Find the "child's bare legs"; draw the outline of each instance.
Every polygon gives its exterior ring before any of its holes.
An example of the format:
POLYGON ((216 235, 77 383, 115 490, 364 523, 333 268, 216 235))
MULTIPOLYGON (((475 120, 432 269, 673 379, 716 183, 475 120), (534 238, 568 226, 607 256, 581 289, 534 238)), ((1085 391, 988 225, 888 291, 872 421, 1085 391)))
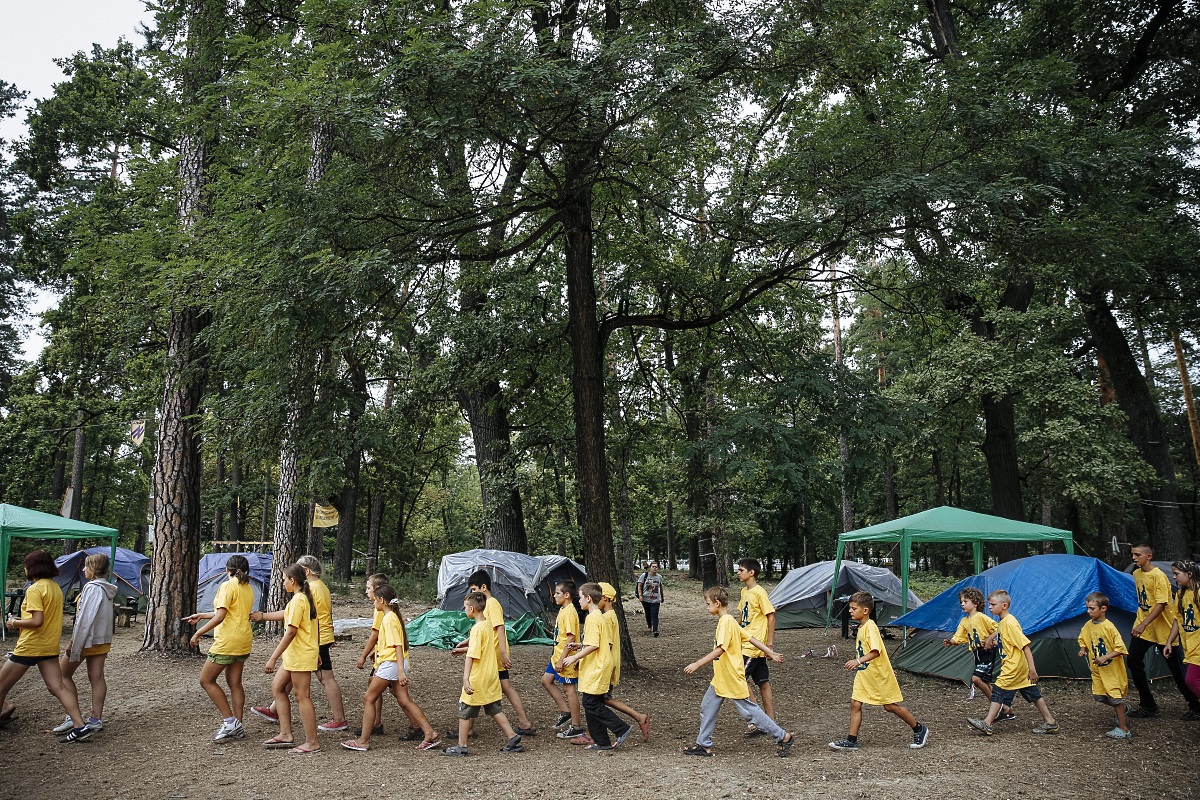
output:
MULTIPOLYGON (((304 747, 308 750, 319 750, 320 746, 317 736, 317 725, 315 708, 312 702, 310 691, 311 687, 311 672, 297 672, 292 675, 292 684, 296 697, 296 701, 305 736, 304 747)), ((280 716, 281 724, 283 717, 282 712, 280 716)), ((285 695, 284 702, 287 703, 285 695)))
MULTIPOLYGON (((216 680, 227 667, 211 661, 205 661, 200 676, 200 684, 223 718, 241 717, 233 712, 225 694, 216 680)), ((228 669, 233 669, 231 664, 228 669)))
POLYGON ((432 727, 421 709, 412 698, 406 685, 395 682, 393 686, 393 693, 398 703, 409 718, 414 728, 418 728, 422 731, 425 742, 432 742, 437 741, 438 735, 432 727))
MULTIPOLYGON (((510 740, 517 735, 515 731, 509 722, 505 714, 502 712, 495 715, 493 718, 501 729, 505 737, 510 740)), ((460 726, 460 744, 463 744, 462 739, 462 730, 460 726)))
MULTIPOLYGON (((977 675, 972 675, 972 683, 975 688, 982 692, 988 701, 990 702, 992 698, 992 689, 990 684, 977 675)), ((1012 713, 1012 706, 1002 706, 1000 710, 1004 713, 1012 713)))
POLYGON ((760 705, 766 715, 774 719, 773 696, 773 690, 768 680, 758 685, 761 701, 760 705))
POLYGON ((229 694, 232 716, 240 721, 243 719, 245 704, 245 693, 242 680, 245 662, 235 662, 226 667, 225 674, 227 684, 229 688, 229 694))
POLYGON ((78 689, 73 678, 74 673, 81 663, 77 661, 73 662, 69 660, 69 655, 65 653, 60 656, 59 661, 60 673, 62 677, 64 687, 76 700, 78 704, 78 689))
POLYGON ((1047 724, 1055 724, 1055 719, 1049 709, 1047 702, 1044 697, 1038 699, 1034 704, 1037 709, 1047 724))
POLYGON ((391 682, 377 677, 372 677, 364 697, 364 707, 362 731, 357 741, 361 746, 369 748, 371 734, 377 720, 377 707, 380 703, 383 694, 391 682))
POLYGON ((858 736, 861 726, 863 717, 861 701, 851 700, 851 709, 849 729, 849 735, 854 737, 858 736))
POLYGON ((84 725, 85 721, 80 712, 76 695, 65 687, 58 659, 51 658, 38 662, 38 667, 44 682, 48 689, 60 702, 71 717, 73 725, 77 728, 84 725))
POLYGON ((605 700, 604 704, 614 710, 632 718, 640 725, 648 719, 648 715, 638 711, 618 700, 610 698, 605 700))
POLYGON ((0 715, 9 715, 15 710, 15 706, 7 700, 7 696, 11 689, 30 667, 11 661, 6 661, 0 668, 0 715))
POLYGON ((581 703, 576 684, 566 684, 565 689, 571 716, 571 724, 577 728, 582 727, 582 716, 581 703))
POLYGON ((557 709, 561 713, 569 713, 569 708, 566 696, 556 683, 553 674, 546 672, 541 676, 541 684, 546 691, 551 697, 557 709))
POLYGON ((288 691, 292 684, 290 673, 284 669, 278 669, 272 681, 272 694, 274 699, 272 705, 275 709, 278 716, 279 732, 275 739, 279 741, 294 742, 294 738, 291 717, 291 709, 288 697, 288 691))
POLYGON ((91 691, 91 716, 97 719, 103 719, 103 711, 107 693, 107 683, 105 673, 105 666, 107 654, 101 654, 86 657, 87 672, 91 691))
MULTIPOLYGON (((901 704, 888 704, 883 707, 886 711, 894 714, 907 724, 911 728, 917 728, 918 722, 910 711, 901 704)), ((860 708, 860 720, 861 718, 861 706, 860 708)))
POLYGON ((468 746, 468 740, 473 721, 473 719, 460 719, 458 722, 458 746, 465 748, 468 746))
POLYGON ((1127 708, 1124 702, 1120 702, 1114 707, 1118 723, 1118 727, 1125 732, 1129 732, 1129 728, 1126 708, 1127 708))
POLYGON ((520 697, 515 689, 512 685, 511 680, 506 678, 501 680, 501 685, 503 693, 513 707, 515 713, 517 717, 519 725, 524 729, 532 728, 532 724, 526 713, 520 697))
POLYGON ((997 717, 1003 707, 1000 703, 993 701, 989 704, 989 708, 984 720, 985 724, 990 725, 994 724, 997 717))
POLYGON ((333 721, 345 721, 344 701, 339 686, 332 670, 319 670, 317 674, 328 700, 333 721))

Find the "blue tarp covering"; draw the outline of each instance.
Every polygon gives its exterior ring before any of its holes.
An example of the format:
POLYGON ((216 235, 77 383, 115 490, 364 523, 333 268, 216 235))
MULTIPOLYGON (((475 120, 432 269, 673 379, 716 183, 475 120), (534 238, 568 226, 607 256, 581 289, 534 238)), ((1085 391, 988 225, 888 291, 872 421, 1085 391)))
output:
POLYGON ((1136 613, 1137 603, 1133 578, 1094 558, 1062 554, 1049 554, 1029 557, 1004 563, 955 584, 918 608, 894 620, 893 625, 936 631, 954 631, 963 616, 957 594, 966 587, 978 587, 986 597, 990 592, 1001 589, 1008 591, 1013 600, 1010 612, 1019 620, 1027 636, 1084 614, 1086 595, 1096 590, 1108 595, 1112 607, 1136 613))
MULTIPOLYGON (((118 547, 116 551, 116 561, 111 566, 111 576, 118 588, 118 597, 139 597, 147 592, 150 559, 146 556, 131 550, 118 547)), ((65 594, 74 589, 80 589, 88 581, 84 576, 84 562, 87 556, 96 553, 102 553, 111 556, 112 549, 108 545, 96 546, 70 553, 54 560, 60 571, 60 575, 55 579, 65 594)))

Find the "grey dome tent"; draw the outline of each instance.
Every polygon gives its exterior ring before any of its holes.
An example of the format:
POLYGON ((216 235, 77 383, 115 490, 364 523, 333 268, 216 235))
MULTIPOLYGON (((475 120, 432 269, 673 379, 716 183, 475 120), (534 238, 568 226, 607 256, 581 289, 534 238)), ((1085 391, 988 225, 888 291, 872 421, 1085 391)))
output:
POLYGON ((272 554, 246 552, 242 553, 216 553, 203 555, 199 567, 196 610, 200 612, 212 612, 217 592, 221 584, 227 579, 226 563, 232 555, 241 555, 247 558, 250 569, 249 582, 254 592, 253 610, 265 610, 264 599, 270 580, 273 559, 272 554))
MULTIPOLYGON (((877 622, 883 626, 902 614, 903 588, 900 579, 889 570, 852 561, 843 562, 837 576, 837 587, 833 585, 836 562, 828 560, 789 570, 780 582, 768 596, 776 611, 776 628, 825 627, 828 622, 827 612, 831 594, 835 598, 861 591, 871 592, 877 602, 877 622)), ((907 604, 910 609, 920 606, 922 601, 909 590, 907 604)))
POLYGON ((461 612, 470 575, 480 569, 486 570, 492 579, 491 592, 504 608, 506 619, 516 619, 528 613, 545 617, 548 611, 554 609, 552 597, 554 584, 562 579, 573 580, 578 585, 586 581, 586 572, 580 564, 561 556, 532 556, 515 552, 489 549, 477 549, 443 556, 438 573, 438 602, 441 609, 461 612))
MULTIPOLYGON (((110 580, 118 585, 116 597, 122 599, 145 596, 150 584, 151 559, 147 556, 125 548, 117 547, 115 551, 115 559, 110 562, 110 580)), ((111 546, 96 546, 57 557, 54 562, 61 572, 55 579, 66 597, 72 590, 80 590, 87 582, 84 572, 84 562, 89 555, 96 553, 103 553, 113 558, 111 546)))

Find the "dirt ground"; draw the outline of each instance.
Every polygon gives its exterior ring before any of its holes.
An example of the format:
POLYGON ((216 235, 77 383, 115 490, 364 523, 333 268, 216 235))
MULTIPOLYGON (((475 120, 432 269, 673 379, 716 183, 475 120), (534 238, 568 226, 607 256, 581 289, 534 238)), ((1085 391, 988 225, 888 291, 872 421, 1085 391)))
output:
MULTIPOLYGON (((370 753, 354 753, 337 746, 347 734, 322 734, 323 752, 307 757, 261 748, 274 727, 246 712, 246 740, 211 743, 220 718, 197 683, 200 659, 137 655, 140 630, 119 628, 108 664, 109 691, 105 730, 84 744, 60 746, 48 730, 62 719, 62 711, 33 670, 13 690, 19 717, 0 733, 0 798, 201 798, 376 797, 612 798, 643 795, 667 798, 965 798, 1183 798, 1197 791, 1196 753, 1200 724, 1178 720, 1186 707, 1170 682, 1155 684, 1164 715, 1136 722, 1132 743, 1106 740, 1112 713, 1090 699, 1085 683, 1046 679, 1041 686, 1064 731, 1058 736, 1037 736, 1029 732, 1039 717, 1031 707, 1018 708, 1019 719, 989 738, 969 730, 964 719, 985 714, 984 699, 968 700, 964 686, 899 673, 906 704, 932 731, 925 750, 909 750, 910 731, 891 714, 868 708, 857 753, 834 752, 825 743, 845 735, 852 677, 841 668, 848 647, 835 630, 786 630, 776 636, 787 661, 771 668, 779 721, 798 736, 790 759, 778 760, 768 739, 742 737, 743 723, 727 704, 715 738, 716 758, 700 759, 679 753, 697 733, 699 705, 712 669, 684 677, 682 667, 710 650, 714 621, 706 615, 698 586, 675 577, 668 585, 659 638, 649 636, 642 615, 629 615, 640 670, 627 670, 618 696, 652 715, 651 741, 642 744, 635 734, 619 751, 591 754, 553 737, 554 708, 538 682, 549 654, 549 647, 516 647, 514 679, 539 733, 526 739, 527 753, 501 755, 502 735, 491 721, 482 722, 469 759, 454 759, 417 751, 394 736, 408 727, 393 701, 384 707, 387 735, 373 739, 370 753), (838 644, 843 658, 798 657, 812 648, 820 656, 829 644, 838 644)), ((453 724, 462 662, 445 652, 420 647, 413 653, 412 692, 435 726, 443 731, 453 724)), ((368 631, 334 647, 335 666, 353 726, 359 723, 366 676, 353 666, 368 631)), ((245 672, 248 705, 269 702, 269 678, 261 668, 275 642, 259 638, 245 672)), ((368 616, 369 607, 353 598, 335 598, 335 617, 368 616)), ((329 718, 323 693, 313 684, 319 719, 329 718)), ((88 689, 81 673, 81 701, 86 713, 88 689)), ((409 618, 423 609, 408 607, 409 618)))

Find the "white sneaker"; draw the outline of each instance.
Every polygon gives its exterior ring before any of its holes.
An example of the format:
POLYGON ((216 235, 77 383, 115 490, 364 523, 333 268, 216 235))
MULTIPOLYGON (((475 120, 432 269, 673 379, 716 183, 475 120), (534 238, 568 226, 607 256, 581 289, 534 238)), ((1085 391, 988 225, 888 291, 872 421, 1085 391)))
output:
POLYGON ((85 727, 94 732, 98 732, 104 730, 104 723, 103 719, 91 717, 87 717, 85 720, 85 727))
POLYGON ((227 739, 242 739, 245 735, 242 723, 236 719, 231 723, 223 721, 221 726, 211 740, 215 742, 227 739))
POLYGON ((64 734, 70 732, 74 727, 71 719, 69 715, 67 715, 62 723, 54 727, 51 732, 58 735, 64 734))

